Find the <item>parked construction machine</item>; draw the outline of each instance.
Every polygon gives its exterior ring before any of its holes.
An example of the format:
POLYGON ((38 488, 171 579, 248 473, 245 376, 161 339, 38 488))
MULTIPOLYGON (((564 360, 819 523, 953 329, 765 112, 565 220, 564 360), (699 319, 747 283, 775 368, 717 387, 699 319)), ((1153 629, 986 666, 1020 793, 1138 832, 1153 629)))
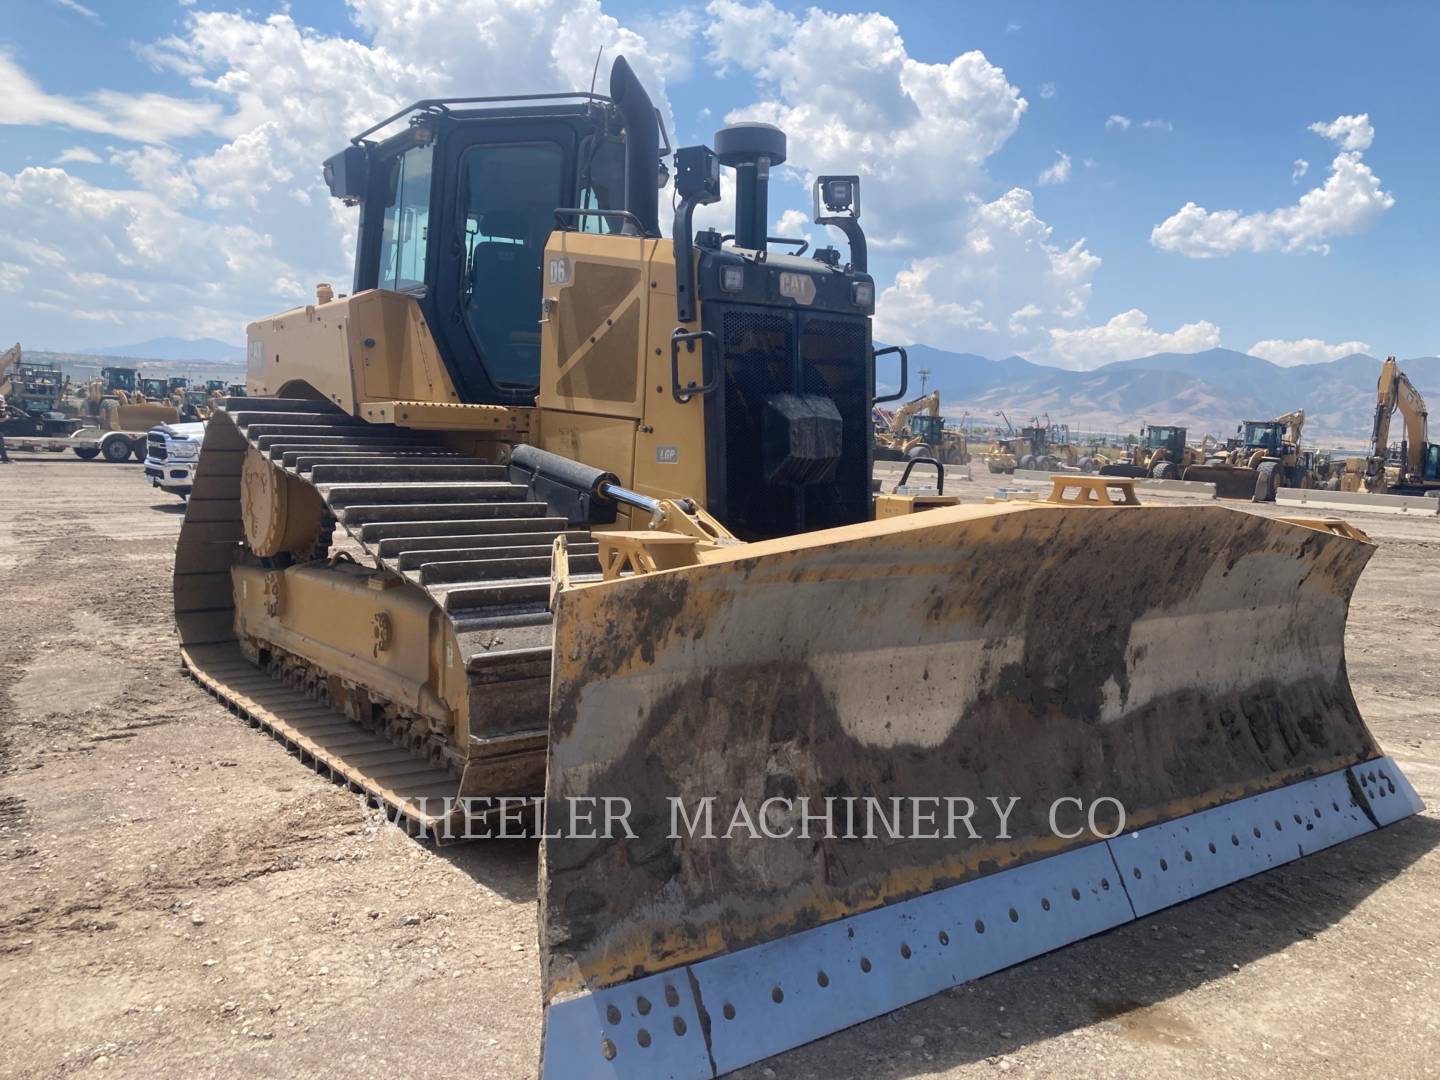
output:
POLYGON ((56 364, 25 362, 21 345, 17 343, 0 356, 0 398, 5 402, 0 411, 0 434, 12 448, 59 449, 82 423, 64 412, 64 375, 56 364))
POLYGON ((1083 468, 1082 463, 1093 466, 1088 456, 1084 456, 1071 444, 1068 424, 1052 424, 1047 416, 1043 424, 1038 417, 1033 417, 1029 425, 1023 426, 1017 431, 1003 412, 997 413, 1005 420, 1007 435, 997 436, 982 457, 991 473, 1014 473, 1017 468, 1029 470, 1058 470, 1083 468))
POLYGON ((1237 436, 1230 448, 1212 453, 1202 462, 1189 465, 1183 472, 1182 479, 1216 484, 1216 496, 1223 498, 1249 498, 1256 502, 1273 502, 1278 487, 1308 488, 1312 486, 1314 474, 1300 450, 1300 441, 1305 421, 1304 408, 1266 420, 1246 420, 1237 429, 1237 436))
POLYGON ((85 422, 70 435, 70 444, 76 455, 88 461, 100 455, 106 462, 119 463, 132 459, 143 462, 147 452, 147 433, 154 425, 179 422, 182 408, 167 399, 168 385, 162 380, 154 380, 161 385, 151 387, 161 393, 159 400, 149 400, 145 390, 145 382, 134 369, 108 367, 103 369, 100 378, 92 380, 80 390, 75 402, 85 422))
POLYGON ((1199 460, 1199 451, 1187 444, 1188 428, 1172 425, 1147 425, 1142 428, 1140 439, 1129 449, 1129 460, 1109 463, 1099 467, 1098 472, 1102 475, 1138 478, 1181 479, 1183 471, 1199 460))
POLYGON ((1440 444, 1430 444, 1428 433, 1428 411, 1423 398, 1392 355, 1383 362, 1377 385, 1377 399, 1368 452, 1361 467, 1340 477, 1340 485, 1344 490, 1399 494, 1424 494, 1440 490, 1440 444), (1394 414, 1399 411, 1405 430, 1394 465, 1387 468, 1390 427, 1394 414))
POLYGON ((1273 519, 1218 506, 1137 506, 1129 481, 1063 480, 1049 501, 907 509, 891 495, 876 521, 871 491, 876 362, 859 176, 815 177, 812 218, 849 241, 806 258, 769 248, 768 175, 787 157, 784 133, 764 124, 736 124, 674 154, 675 216, 668 239, 659 220, 660 126, 646 91, 620 58, 604 94, 420 102, 366 131, 324 165, 331 193, 360 207, 355 284, 248 327, 248 397, 225 401, 208 423, 177 550, 173 595, 185 667, 232 708, 414 828, 440 840, 505 825, 507 795, 541 805, 540 938, 546 1078, 710 1077, 1414 813, 1419 800, 1364 725, 1345 674, 1347 599, 1375 546, 1341 522, 1273 519), (692 226, 695 208, 720 200, 721 167, 735 171, 734 239, 692 226), (969 833, 954 816, 989 795, 1013 808, 1005 829, 969 833))
POLYGON ((875 460, 907 461, 922 458, 932 458, 953 466, 968 462, 968 444, 962 432, 946 427, 940 411, 940 395, 937 389, 928 394, 905 403, 891 412, 876 408, 875 447, 875 460))

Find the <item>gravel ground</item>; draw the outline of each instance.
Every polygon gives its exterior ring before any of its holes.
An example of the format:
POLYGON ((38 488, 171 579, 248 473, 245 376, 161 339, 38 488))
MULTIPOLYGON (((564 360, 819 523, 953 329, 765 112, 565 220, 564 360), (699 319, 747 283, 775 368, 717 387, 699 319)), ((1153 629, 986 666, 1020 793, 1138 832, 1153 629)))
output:
MULTIPOLYGON (((169 571, 182 504, 147 487, 140 467, 20 453, 0 474, 0 1077, 45 1077, 103 1072, 120 1076, 533 1077, 540 1039, 533 847, 495 842, 435 850, 410 840, 231 715, 180 674, 168 606, 169 571)), ((1069 1077, 1335 1076, 1376 1071, 1407 1078, 1440 1074, 1440 818, 1435 811, 736 1073, 745 1078, 1069 1077)), ((1352 514, 1382 546, 1357 590, 1347 641, 1351 678, 1365 716, 1428 803, 1440 806, 1440 627, 1440 521, 1352 514)), ((980 472, 975 481, 951 480, 968 502, 996 486, 980 472)))

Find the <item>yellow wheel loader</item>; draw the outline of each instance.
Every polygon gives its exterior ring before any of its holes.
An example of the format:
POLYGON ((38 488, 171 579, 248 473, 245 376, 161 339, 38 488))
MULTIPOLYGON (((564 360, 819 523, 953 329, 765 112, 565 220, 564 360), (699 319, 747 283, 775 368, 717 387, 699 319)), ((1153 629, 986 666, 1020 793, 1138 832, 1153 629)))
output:
POLYGON ((1103 464, 1097 469, 1101 475, 1137 478, 1180 479, 1184 471, 1200 460, 1200 451, 1187 445, 1187 428, 1170 425, 1148 425, 1143 428, 1140 440, 1128 449, 1128 460, 1103 464))
POLYGON ((247 396, 224 401, 209 422, 177 550, 173 595, 185 667, 231 708, 414 829, 439 841, 504 828, 515 807, 537 807, 545 1078, 712 1077, 1416 812, 1415 793, 1366 728, 1345 675, 1344 632, 1349 597, 1374 545, 1340 522, 1272 519, 1218 506, 1140 506, 1124 478, 1061 477, 1049 502, 954 505, 872 501, 873 301, 856 175, 816 177, 812 221, 837 227, 849 243, 805 258, 767 249, 767 177, 787 154, 778 128, 741 123, 674 153, 675 225, 666 239, 656 209, 663 171, 656 111, 625 62, 616 60, 607 94, 421 102, 362 134, 324 166, 331 193, 360 207, 355 286, 249 326, 247 396), (721 167, 735 171, 735 235, 692 231, 694 208, 719 200, 721 167))
POLYGON ((1272 419, 1244 421, 1237 430, 1237 439, 1231 449, 1210 454, 1203 462, 1191 465, 1184 470, 1182 479, 1214 483, 1219 498, 1248 498, 1255 502, 1273 502, 1278 487, 1310 488, 1318 477, 1298 448, 1305 421, 1304 409, 1299 409, 1272 419))

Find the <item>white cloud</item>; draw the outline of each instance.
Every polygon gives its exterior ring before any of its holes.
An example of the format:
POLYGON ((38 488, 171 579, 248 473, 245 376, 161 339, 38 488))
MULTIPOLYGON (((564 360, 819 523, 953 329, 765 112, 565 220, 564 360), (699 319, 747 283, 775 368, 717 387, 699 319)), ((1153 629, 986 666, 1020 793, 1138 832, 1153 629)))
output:
POLYGON ((1037 179, 1037 184, 1041 186, 1064 184, 1070 179, 1072 164, 1069 155, 1062 151, 1057 150, 1057 160, 1040 173, 1037 179))
MULTIPOLYGON (((93 323, 99 336, 211 335, 237 341, 248 319, 306 299, 315 281, 348 281, 356 215, 329 197, 319 178, 319 163, 357 131, 412 99, 450 94, 511 93, 587 87, 602 45, 601 88, 610 59, 623 51, 653 95, 673 136, 677 134, 664 86, 690 66, 699 22, 692 9, 622 25, 595 0, 348 0, 356 36, 309 30, 290 16, 185 9, 177 33, 138 49, 154 67, 189 84, 190 97, 98 91, 69 97, 46 94, 10 57, 0 55, 0 123, 44 123, 104 134, 118 142, 105 155, 123 178, 113 188, 85 182, 58 168, 29 168, 0 178, 0 233, 10 240, 2 282, 24 282, 22 307, 3 314, 34 326, 93 323)), ((1107 327, 1087 327, 1091 288, 1101 262, 1082 239, 1056 237, 1023 187, 999 194, 986 164, 1016 131, 1028 104, 1003 71, 978 50, 923 62, 910 54, 894 22, 882 14, 783 10, 768 1, 713 0, 705 10, 703 44, 711 62, 741 84, 728 118, 769 120, 789 133, 789 161, 771 181, 776 232, 836 243, 839 235, 808 222, 809 182, 820 172, 859 172, 864 178, 865 223, 883 292, 877 336, 989 352, 1051 350, 1063 363, 1091 362, 1100 345, 1055 347, 1056 331, 1094 335, 1107 327), (887 288, 888 267, 901 267, 887 288)), ((712 217, 729 212, 734 193, 727 173, 712 217)))
POLYGON ((51 0, 57 6, 69 10, 88 18, 98 20, 99 16, 97 12, 87 7, 75 0, 51 0))
POLYGON ((1045 326, 1076 321, 1084 315, 1100 259, 1085 249, 1083 239, 1066 248, 1054 243, 1051 227, 1035 214, 1032 193, 1017 187, 988 203, 975 196, 970 198, 960 234, 935 246, 950 249, 950 254, 917 259, 882 292, 877 303, 877 336, 884 340, 915 341, 1002 351, 1014 347, 1027 348, 1046 340, 1045 326), (1010 340, 997 339, 996 320, 1004 322, 1010 340))
MULTIPOLYGON (((987 161, 1015 131, 1028 104, 1000 69, 979 52, 962 53, 948 62, 928 63, 912 58, 892 19, 878 14, 835 14, 813 7, 794 15, 767 1, 712 0, 707 9, 712 21, 704 32, 713 65, 754 77, 759 101, 731 112, 726 120, 764 120, 784 128, 789 136, 787 169, 798 184, 771 183, 777 214, 789 198, 799 204, 808 181, 818 172, 860 172, 864 181, 865 224, 873 252, 907 260, 877 300, 876 336, 882 340, 927 343, 987 353, 1050 351, 1063 364, 1086 364, 1104 351, 1100 344, 1056 351, 1050 334, 1057 329, 1084 332, 1093 279, 1102 261, 1079 239, 1061 243, 1035 211, 1033 194, 1020 187, 991 198, 994 182, 985 171, 987 161)), ((1074 169, 1068 155, 1058 151, 1042 182, 1062 183, 1074 169)), ((1177 341, 1194 333, 1182 326, 1177 341)))
POLYGON ((1046 82, 1041 84, 1039 91, 1039 98, 1046 100, 1053 99, 1056 94, 1056 85, 1052 82, 1046 82))
POLYGON ((1220 330, 1215 324, 1204 321, 1183 324, 1172 332, 1157 331, 1149 325, 1148 318, 1140 309, 1132 309, 1115 316, 1103 325, 1072 329, 1055 328, 1050 331, 1050 344, 1031 356, 1063 367, 1088 368, 1112 361, 1163 352, 1196 352, 1218 347, 1220 340, 1220 330))
POLYGON ((1004 31, 1007 34, 1012 34, 1020 32, 1023 28, 1022 24, 1018 22, 1012 21, 1006 24, 1004 31))
POLYGON ((758 120, 775 124, 788 132, 790 160, 800 184, 823 172, 859 172, 875 192, 903 193, 903 198, 869 197, 865 202, 867 222, 880 245, 901 231, 902 209, 922 206, 933 213, 983 182, 983 163, 1013 134, 1028 103, 1000 70, 977 51, 962 53, 946 63, 926 63, 911 58, 893 20, 877 13, 836 15, 813 7, 801 17, 780 10, 766 0, 751 6, 732 0, 715 0, 706 8, 711 20, 704 33, 714 62, 727 69, 753 75, 761 100, 727 114, 727 121, 758 120))
POLYGON ((1334 142, 1344 150, 1351 151, 1363 151, 1370 148, 1374 139, 1374 130, 1367 113, 1358 115, 1342 115, 1330 123, 1318 122, 1312 123, 1308 129, 1334 142))
MULTIPOLYGON (((1136 122, 1127 116, 1119 114, 1112 114, 1107 119, 1104 125, 1106 129, 1117 129, 1121 131, 1128 131, 1136 122)), ((1139 122, 1138 126, 1142 129, 1153 130, 1174 131, 1173 123, 1167 119, 1151 118, 1139 122)))
POLYGON ((1362 160, 1359 151, 1342 152, 1332 161, 1330 174, 1323 185, 1304 193, 1297 204, 1272 211, 1244 214, 1236 210, 1208 211, 1191 201, 1152 230, 1151 241, 1156 247, 1194 258, 1211 258, 1231 255, 1238 252, 1329 253, 1329 239, 1360 233, 1373 226, 1380 216, 1394 205, 1394 196, 1380 188, 1380 181, 1362 160))
POLYGON ((1308 338, 1292 340, 1273 339, 1256 342, 1246 352, 1282 366, 1290 366, 1328 362, 1357 353, 1370 353, 1371 346, 1366 342, 1354 340, 1331 344, 1318 339, 1308 338))
POLYGON ((1007 327, 1012 336, 1020 337, 1027 335, 1030 331, 1030 321, 1042 315, 1043 311, 1039 306, 1032 303, 1028 303, 1011 313, 1007 323, 1007 327))
MULTIPOLYGON (((426 0, 423 15, 411 0, 353 0, 349 6, 365 40, 306 29, 284 13, 266 17, 203 10, 185 12, 179 32, 139 49, 151 65, 189 81, 192 97, 98 91, 68 98, 44 93, 10 56, 0 54, 0 123, 51 124, 105 134, 122 142, 106 154, 129 178, 113 189, 83 182, 59 169, 28 169, 0 177, 0 234, 8 238, 6 257, 27 268, 25 308, 4 312, 6 323, 42 328, 26 339, 67 345, 66 317, 126 328, 138 338, 170 333, 240 340, 246 321, 307 299, 316 281, 349 282, 356 214, 330 199, 320 177, 321 159, 343 147, 352 134, 411 100, 429 96, 564 90, 589 87, 597 48, 604 47, 601 90, 613 56, 624 52, 661 107, 673 138, 675 128, 663 90, 665 74, 683 69, 691 47, 684 19, 667 17, 654 45, 603 12, 599 0, 426 0)), ((62 157, 66 163, 86 160, 78 149, 62 157)))
POLYGON ((38 126, 47 124, 117 137, 128 141, 158 143, 205 132, 217 124, 221 114, 220 106, 210 102, 178 98, 158 93, 126 93, 104 90, 93 92, 83 101, 45 93, 8 54, 0 51, 0 125, 38 126))
MULTIPOLYGON (((1392 194, 1381 189, 1380 181, 1362 159, 1362 151, 1372 146, 1374 133, 1366 114, 1341 117, 1329 124, 1312 124, 1309 129, 1340 144, 1344 149, 1333 159, 1326 182, 1302 195, 1295 205, 1266 212, 1243 213, 1236 210, 1209 211, 1191 201, 1152 230, 1151 241, 1156 247, 1195 258, 1221 257, 1241 252, 1315 252, 1328 255, 1330 238, 1357 234, 1370 228, 1396 203, 1392 194)), ((1292 183, 1307 174, 1310 163, 1297 158, 1292 169, 1292 183)))
POLYGON ((774 223, 772 235, 792 238, 809 237, 811 224, 809 215, 805 212, 793 209, 786 209, 774 223))
POLYGON ((11 293, 16 293, 20 291, 30 271, 28 266, 0 260, 0 292, 11 293))
POLYGON ((52 163, 58 165, 73 163, 100 164, 102 160, 95 152, 83 147, 71 147, 62 150, 52 163))
POLYGON ((119 150, 112 153, 110 162, 124 167, 141 188, 154 193, 173 207, 181 207, 193 201, 198 191, 178 153, 166 148, 148 146, 135 150, 119 150))

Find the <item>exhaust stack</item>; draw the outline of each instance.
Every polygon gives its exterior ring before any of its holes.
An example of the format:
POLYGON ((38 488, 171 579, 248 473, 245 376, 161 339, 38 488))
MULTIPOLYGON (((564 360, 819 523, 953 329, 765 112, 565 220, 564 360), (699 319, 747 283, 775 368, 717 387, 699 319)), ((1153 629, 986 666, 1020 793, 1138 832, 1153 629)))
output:
POLYGON ((768 183, 770 167, 786 161, 786 137, 783 131, 769 124, 746 122, 728 126, 716 132, 715 147, 720 163, 736 169, 736 214, 735 235, 737 247, 766 251, 768 226, 768 183))
POLYGON ((659 128, 653 103, 624 57, 617 57, 611 71, 610 97, 624 117, 626 157, 625 208, 641 222, 645 235, 658 236, 658 198, 659 128))

